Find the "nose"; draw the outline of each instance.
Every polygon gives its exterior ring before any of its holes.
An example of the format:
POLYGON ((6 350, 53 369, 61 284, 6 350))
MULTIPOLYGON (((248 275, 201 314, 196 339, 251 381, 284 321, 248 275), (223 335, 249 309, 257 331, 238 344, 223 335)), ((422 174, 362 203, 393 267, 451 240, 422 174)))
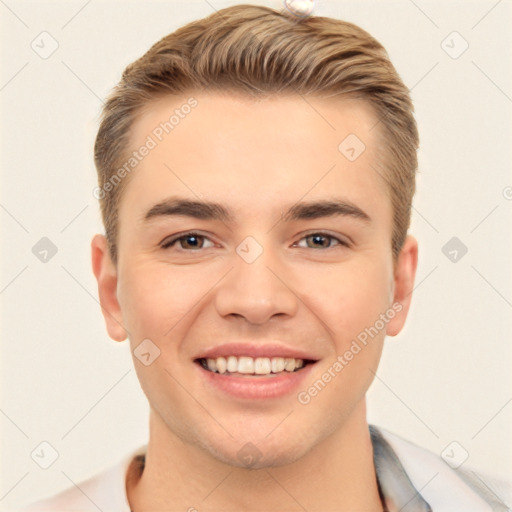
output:
POLYGON ((264 247, 262 253, 253 261, 249 258, 245 258, 242 252, 233 254, 233 263, 234 267, 220 283, 215 298, 216 309, 222 317, 241 317, 251 324, 263 324, 275 316, 291 317, 296 314, 299 300, 293 289, 293 278, 289 269, 285 269, 271 249, 264 247))

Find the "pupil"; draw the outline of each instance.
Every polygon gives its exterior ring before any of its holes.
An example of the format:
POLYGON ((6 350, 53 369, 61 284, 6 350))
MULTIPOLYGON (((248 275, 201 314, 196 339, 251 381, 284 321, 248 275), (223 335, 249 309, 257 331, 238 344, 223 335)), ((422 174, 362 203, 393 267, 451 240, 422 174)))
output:
POLYGON ((191 245, 193 246, 197 246, 197 237, 195 236, 188 236, 186 240, 187 240, 187 244, 191 245), (192 243, 190 244, 189 241, 192 240, 192 243))
MULTIPOLYGON (((323 239, 325 240, 325 237, 322 235, 316 235, 312 237, 315 243, 320 241, 323 239)), ((322 244, 321 242, 320 243, 321 246, 325 246, 325 243, 322 244)))

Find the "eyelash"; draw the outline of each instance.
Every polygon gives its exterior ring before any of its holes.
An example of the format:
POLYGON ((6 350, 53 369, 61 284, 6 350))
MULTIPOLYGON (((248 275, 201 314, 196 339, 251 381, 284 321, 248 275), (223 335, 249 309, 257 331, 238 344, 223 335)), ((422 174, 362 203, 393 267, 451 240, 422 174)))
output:
MULTIPOLYGON (((208 239, 208 237, 199 233, 195 231, 190 231, 172 238, 159 246, 163 249, 168 249, 178 242, 192 236, 201 238, 208 239)), ((300 241, 315 235, 319 235, 324 237, 330 239, 337 241, 339 246, 348 247, 350 246, 349 243, 334 236, 328 233, 323 232, 312 232, 307 234, 300 239, 300 241)), ((186 252, 192 252, 199 251, 201 248, 197 249, 190 249, 192 250, 181 249, 186 252)), ((331 249, 334 247, 327 247, 326 249, 331 249)))

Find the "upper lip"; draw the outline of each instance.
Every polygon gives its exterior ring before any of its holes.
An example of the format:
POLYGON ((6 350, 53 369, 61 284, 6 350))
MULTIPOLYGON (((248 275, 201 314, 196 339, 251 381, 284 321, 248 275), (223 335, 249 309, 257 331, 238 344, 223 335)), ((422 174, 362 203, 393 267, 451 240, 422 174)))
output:
POLYGON ((262 357, 266 357, 270 358, 275 357, 292 358, 315 361, 319 359, 309 352, 297 348, 275 343, 266 344, 262 343, 229 343, 206 349, 193 359, 197 359, 225 357, 233 356, 238 357, 246 356, 254 358, 262 357))

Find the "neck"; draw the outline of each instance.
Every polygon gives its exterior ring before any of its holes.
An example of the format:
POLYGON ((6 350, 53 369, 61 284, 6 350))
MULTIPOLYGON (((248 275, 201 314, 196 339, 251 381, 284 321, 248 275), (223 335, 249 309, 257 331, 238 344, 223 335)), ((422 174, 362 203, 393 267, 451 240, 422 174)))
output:
POLYGON ((310 512, 327 510, 377 512, 382 511, 373 462, 373 450, 366 420, 365 405, 363 401, 342 427, 313 448, 301 459, 287 465, 254 470, 230 466, 215 459, 201 449, 186 443, 172 433, 152 409, 150 417, 150 435, 144 470, 139 480, 127 484, 127 496, 133 512, 188 510, 198 509, 202 512, 217 510, 229 511, 242 510, 249 512, 265 510, 273 511, 306 509, 310 512))

